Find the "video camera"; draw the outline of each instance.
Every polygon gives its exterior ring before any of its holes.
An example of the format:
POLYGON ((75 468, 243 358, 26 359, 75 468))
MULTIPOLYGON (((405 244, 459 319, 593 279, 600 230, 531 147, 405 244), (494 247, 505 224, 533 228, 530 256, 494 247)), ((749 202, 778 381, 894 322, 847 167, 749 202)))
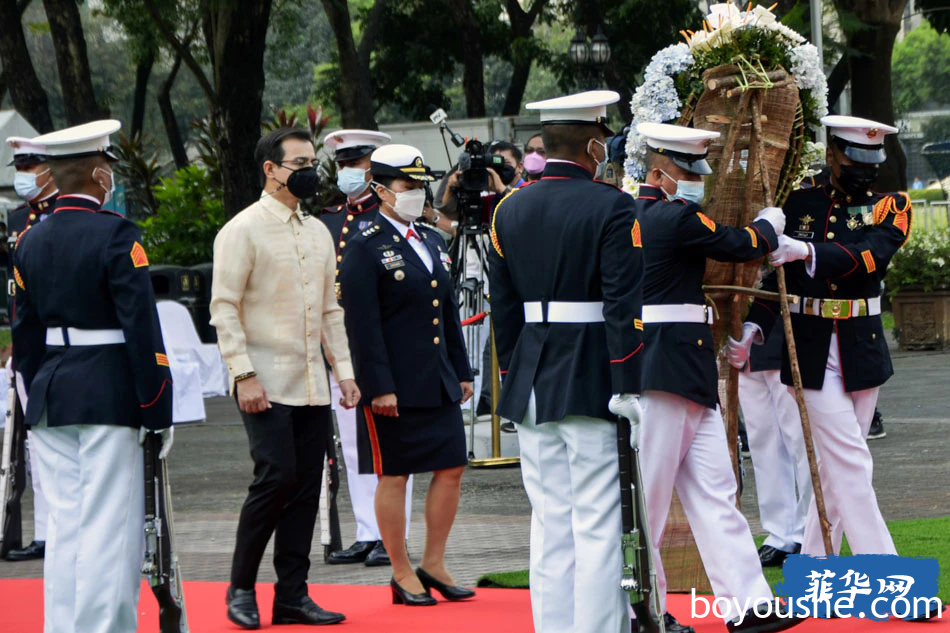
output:
POLYGON ((487 169, 492 169, 504 180, 505 175, 503 171, 512 169, 505 162, 502 156, 485 149, 484 145, 475 138, 467 142, 463 151, 459 154, 458 161, 459 181, 460 189, 467 192, 478 193, 489 190, 490 184, 490 179, 487 169))

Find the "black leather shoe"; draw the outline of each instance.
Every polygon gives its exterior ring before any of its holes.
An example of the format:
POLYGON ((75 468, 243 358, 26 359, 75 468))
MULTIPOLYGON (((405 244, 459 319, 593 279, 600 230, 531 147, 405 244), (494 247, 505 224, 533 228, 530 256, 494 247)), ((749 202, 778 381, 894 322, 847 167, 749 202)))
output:
POLYGON ((472 590, 446 584, 436 579, 419 566, 416 570, 417 576, 428 593, 432 589, 438 591, 447 601, 458 601, 468 599, 473 597, 477 594, 472 590))
POLYGON ((886 432, 883 425, 883 417, 879 411, 876 408, 869 429, 867 440, 881 439, 886 437, 886 432))
POLYGON ((38 559, 43 559, 45 555, 45 541, 34 541, 24 548, 15 550, 10 550, 6 555, 6 560, 13 562, 17 562, 38 559))
POLYGON ((808 619, 798 615, 788 613, 788 607, 779 604, 778 600, 773 600, 773 607, 765 617, 757 615, 754 609, 747 611, 742 619, 741 624, 736 619, 726 624, 727 630, 731 633, 737 632, 748 633, 771 633, 785 630, 803 623, 808 619))
POLYGON ((306 596, 296 605, 283 604, 275 602, 273 606, 272 625, 294 624, 323 625, 336 624, 346 619, 344 614, 325 610, 315 603, 310 597, 306 596))
POLYGON ((229 587, 227 593, 226 601, 228 606, 227 616, 230 621, 242 628, 251 630, 260 628, 260 618, 258 608, 256 601, 256 594, 254 590, 245 590, 229 587))
POLYGON ((760 562, 763 567, 780 567, 788 556, 792 554, 798 554, 801 550, 801 545, 797 544, 791 553, 766 545, 759 548, 758 553, 760 562))
POLYGON ((329 564, 352 564, 365 562, 370 553, 381 541, 358 541, 346 549, 331 553, 328 557, 326 562, 329 564))
POLYGON ((438 604, 437 600, 427 593, 415 594, 404 590, 396 581, 393 576, 390 583, 392 594, 392 604, 403 604, 407 606, 433 606, 438 604))
POLYGON ((694 627, 680 624, 668 611, 663 616, 665 629, 666 633, 695 633, 694 627))
POLYGON ((506 421, 501 423, 500 428, 501 431, 507 433, 516 433, 517 429, 516 425, 510 421, 506 421))
POLYGON ((382 541, 379 541, 366 557, 364 564, 369 567, 382 566, 389 566, 392 564, 389 556, 382 541))

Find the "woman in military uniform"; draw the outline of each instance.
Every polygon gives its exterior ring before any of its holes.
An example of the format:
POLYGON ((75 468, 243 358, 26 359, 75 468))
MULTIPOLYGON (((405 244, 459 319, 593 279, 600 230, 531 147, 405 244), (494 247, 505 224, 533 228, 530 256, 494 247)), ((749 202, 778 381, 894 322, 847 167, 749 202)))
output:
POLYGON ((358 415, 360 471, 378 475, 375 509, 382 539, 391 559, 393 603, 424 606, 437 604, 429 593, 433 587, 449 601, 473 597, 474 592, 457 587, 444 565, 445 546, 459 504, 461 475, 468 460, 460 405, 473 395, 472 372, 469 365, 449 271, 451 263, 444 243, 435 231, 416 226, 425 202, 424 183, 434 179, 419 150, 405 145, 386 145, 376 150, 371 157, 372 187, 381 204, 377 222, 349 241, 340 269, 340 291, 356 374, 363 398, 358 415), (421 566, 413 572, 404 544, 406 481, 411 473, 434 472, 426 499, 426 543, 421 566))

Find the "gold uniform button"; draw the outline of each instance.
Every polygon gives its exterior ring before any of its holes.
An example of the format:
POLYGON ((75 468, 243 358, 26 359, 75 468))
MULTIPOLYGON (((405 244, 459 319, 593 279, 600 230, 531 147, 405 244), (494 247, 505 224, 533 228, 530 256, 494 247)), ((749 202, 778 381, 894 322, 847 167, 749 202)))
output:
POLYGON ((349 233, 349 228, 347 227, 343 227, 342 232, 344 235, 349 233))
POLYGON ((340 271, 338 268, 336 271, 336 276, 339 276, 340 272, 340 271))
POLYGON ((703 344, 702 338, 697 341, 697 345, 700 346, 704 345, 703 344))
POLYGON ((434 299, 432 303, 433 307, 439 307, 440 303, 438 299, 434 299))
POLYGON ((436 288, 438 285, 438 284, 437 280, 432 280, 431 282, 431 286, 432 288, 436 288))
POLYGON ((836 223, 837 221, 837 217, 835 216, 831 216, 829 220, 832 223, 836 223))
POLYGON ((438 325, 440 321, 438 318, 434 318, 432 322, 433 324, 433 325, 437 326, 438 325))
POLYGON ((346 217, 347 221, 351 221, 354 219, 354 215, 350 214, 349 213, 346 217))
POLYGON ((835 236, 834 232, 828 232, 826 236, 829 239, 833 239, 835 236))
POLYGON ((341 262, 342 261, 342 257, 343 256, 339 255, 337 257, 337 262, 341 262))
POLYGON ((435 337, 433 340, 433 343, 437 345, 440 343, 440 339, 439 337, 435 337))
POLYGON ((872 333, 872 340, 876 340, 876 333, 872 333))
POLYGON ((339 246, 341 249, 345 247, 346 246, 346 242, 342 240, 341 240, 339 244, 339 246))
POLYGON ((832 291, 837 291, 838 288, 836 284, 831 284, 830 287, 832 291))
POLYGON ((837 209, 840 208, 840 204, 836 203, 833 207, 837 209))

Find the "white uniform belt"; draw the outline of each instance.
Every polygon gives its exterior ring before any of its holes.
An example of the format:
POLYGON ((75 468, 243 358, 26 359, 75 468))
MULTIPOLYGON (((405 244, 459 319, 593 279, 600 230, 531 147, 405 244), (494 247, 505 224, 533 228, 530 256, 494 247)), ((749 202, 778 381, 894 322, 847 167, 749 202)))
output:
POLYGON ((874 297, 867 299, 827 299, 803 297, 798 302, 789 304, 790 312, 838 320, 851 318, 881 315, 881 297, 874 297))
POLYGON ((574 302, 552 301, 547 303, 541 302, 527 302, 523 303, 525 323, 595 323, 604 322, 602 302, 574 302), (547 313, 545 318, 544 308, 546 304, 547 313))
POLYGON ((697 323, 712 324, 714 320, 714 312, 712 307, 698 304, 661 304, 657 305, 642 305, 642 319, 645 324, 670 323, 697 323))
POLYGON ((46 335, 46 344, 52 346, 91 346, 121 344, 125 342, 123 330, 119 329, 109 329, 91 330, 68 327, 66 328, 48 328, 46 335))

